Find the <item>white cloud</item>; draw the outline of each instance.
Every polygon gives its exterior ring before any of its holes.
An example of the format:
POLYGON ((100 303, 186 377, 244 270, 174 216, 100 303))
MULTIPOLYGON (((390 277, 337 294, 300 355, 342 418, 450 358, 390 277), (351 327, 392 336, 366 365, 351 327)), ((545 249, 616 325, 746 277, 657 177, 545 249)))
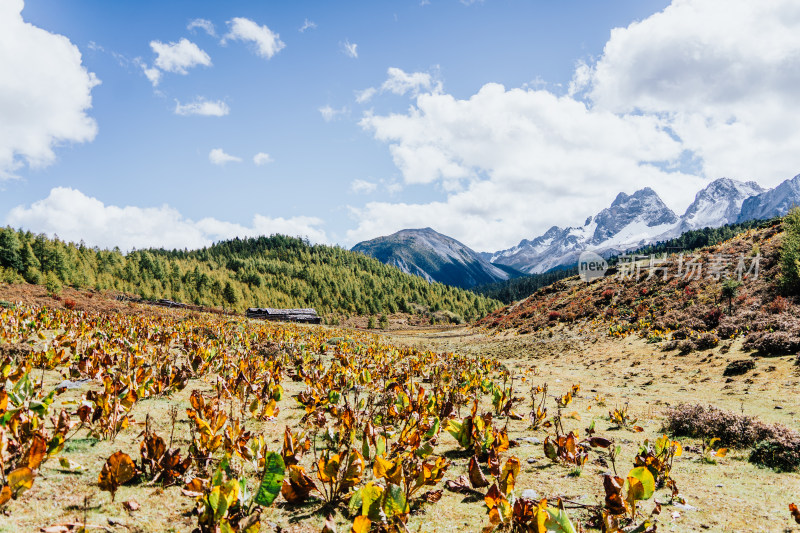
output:
POLYGON ((210 36, 216 37, 216 33, 214 25, 211 21, 202 18, 198 18, 190 21, 187 26, 187 30, 192 31, 196 29, 201 29, 210 36))
POLYGON ((156 55, 154 66, 163 71, 168 72, 186 75, 189 69, 199 65, 206 66, 212 66, 210 57, 206 52, 201 49, 194 43, 184 38, 176 42, 165 43, 155 40, 149 44, 156 55))
POLYGON ((366 103, 376 94, 377 90, 373 87, 370 87, 360 91, 356 91, 356 103, 366 103))
POLYGON ((209 245, 218 240, 279 233, 294 236, 306 236, 313 242, 322 243, 330 242, 322 227, 323 221, 315 217, 299 216, 288 218, 274 218, 256 214, 249 227, 208 217, 195 222, 186 218, 178 211, 167 205, 156 207, 115 206, 108 205, 75 189, 59 187, 51 190, 47 198, 35 202, 29 206, 19 206, 11 210, 6 219, 5 224, 51 235, 56 234, 64 240, 76 242, 84 240, 88 245, 109 248, 117 246, 126 251, 136 248, 161 247, 169 249, 198 248, 209 245))
POLYGON ((800 4, 793 0, 754 2, 747 0, 675 0, 670 6, 640 22, 613 30, 601 57, 591 68, 577 73, 595 107, 619 113, 661 114, 686 147, 698 157, 705 175, 712 178, 724 175, 762 178, 770 185, 796 172, 800 164, 800 131, 795 126, 800 120, 800 102, 797 97, 800 80, 800 4))
POLYGON ((16 171, 25 163, 32 167, 43 167, 55 161, 54 147, 66 143, 92 142, 97 132, 97 123, 87 113, 92 105, 91 90, 101 82, 83 66, 80 50, 65 37, 48 32, 24 21, 21 15, 23 0, 1 0, 0 5, 0 118, 0 180, 14 177, 16 171))
POLYGON ((650 186, 676 211, 681 213, 699 188, 720 176, 757 180, 768 187, 799 172, 800 159, 800 101, 796 97, 800 79, 800 5, 793 1, 751 2, 744 0, 675 0, 665 10, 625 28, 615 28, 599 59, 577 63, 567 94, 560 96, 541 86, 510 90, 489 83, 468 99, 456 99, 420 73, 391 72, 383 90, 416 95, 415 104, 405 113, 378 115, 366 112, 360 125, 386 144, 406 184, 433 185, 445 194, 441 201, 415 204, 375 202, 350 210, 359 225, 347 234, 352 243, 408 227, 426 225, 435 212, 437 228, 478 249, 492 251, 541 234, 551 225, 574 225, 607 206, 616 194, 650 186))
POLYGON ((366 114, 359 124, 387 144, 406 184, 439 184, 444 190, 447 200, 423 204, 372 203, 353 211, 359 226, 347 234, 352 242, 392 232, 402 228, 425 226, 435 212, 439 229, 480 250, 492 250, 516 244, 521 238, 532 238, 554 224, 575 224, 609 204, 620 190, 630 192, 650 184, 671 205, 690 201, 702 180, 661 168, 680 158, 683 148, 662 126, 657 116, 619 116, 611 112, 594 110, 568 96, 559 97, 545 90, 506 89, 499 84, 487 84, 469 99, 461 100, 444 93, 421 93, 408 113, 381 116, 366 114))
POLYGON ((384 92, 390 92, 400 95, 404 95, 410 91, 414 96, 423 91, 436 93, 441 92, 442 87, 440 82, 433 79, 432 74, 420 72, 408 73, 398 68, 390 67, 387 72, 388 76, 387 80, 382 84, 381 89, 384 92))
POLYGON ((140 67, 147 78, 150 81, 154 88, 158 86, 161 80, 162 72, 158 68, 149 66, 143 61, 139 58, 135 58, 133 63, 140 67))
POLYGON ((354 59, 358 57, 357 46, 359 46, 355 43, 350 43, 349 40, 345 40, 341 45, 343 53, 349 57, 354 59))
POLYGON ((253 157, 253 161, 255 165, 260 166, 273 162, 275 160, 267 153, 263 152, 259 152, 253 157))
POLYGON ((230 162, 240 162, 243 160, 241 158, 226 153, 223 149, 219 148, 215 148, 210 151, 209 156, 209 161, 216 165, 222 166, 230 162))
POLYGON ((306 18, 304 22, 303 26, 300 27, 298 31, 301 33, 303 33, 307 30, 311 29, 312 30, 317 28, 317 24, 314 22, 306 18))
POLYGON ((246 18, 234 18, 227 22, 229 29, 229 33, 224 36, 221 44, 225 44, 229 40, 235 40, 254 43, 256 53, 263 58, 269 59, 285 47, 285 43, 280 40, 279 34, 272 32, 266 25, 260 26, 255 22, 246 18))
POLYGON ((377 184, 375 183, 360 179, 354 179, 351 183, 350 190, 355 193, 359 193, 368 194, 374 192, 377 188, 377 184))
POLYGON ((325 121, 329 122, 335 119, 339 116, 347 112, 347 108, 336 109, 328 105, 326 105, 319 108, 318 109, 322 116, 325 121))
POLYGON ((186 104, 181 104, 177 99, 174 114, 186 116, 190 115, 213 116, 219 117, 228 115, 230 111, 229 107, 224 101, 210 101, 200 97, 191 102, 186 104))

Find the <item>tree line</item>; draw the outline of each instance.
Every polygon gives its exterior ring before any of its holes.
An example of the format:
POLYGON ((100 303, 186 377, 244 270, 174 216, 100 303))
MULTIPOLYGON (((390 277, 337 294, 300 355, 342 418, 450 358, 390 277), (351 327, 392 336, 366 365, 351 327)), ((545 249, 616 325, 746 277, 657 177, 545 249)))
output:
POLYGON ((399 312, 429 312, 446 311, 466 320, 478 319, 499 306, 499 302, 472 292, 424 280, 362 254, 331 246, 310 244, 307 240, 280 235, 228 240, 197 250, 146 249, 123 253, 118 249, 106 250, 10 228, 0 228, 0 283, 26 282, 43 285, 55 293, 62 285, 135 294, 146 299, 164 299, 209 306, 221 306, 240 311, 247 307, 314 307, 321 313, 364 315, 399 312))

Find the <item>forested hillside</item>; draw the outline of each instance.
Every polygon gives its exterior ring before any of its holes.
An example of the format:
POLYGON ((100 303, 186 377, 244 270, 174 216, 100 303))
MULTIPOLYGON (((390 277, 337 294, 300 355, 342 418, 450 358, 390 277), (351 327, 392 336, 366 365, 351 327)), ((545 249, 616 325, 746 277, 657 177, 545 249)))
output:
POLYGON ((0 282, 26 282, 45 285, 55 293, 62 285, 132 293, 148 299, 165 298, 182 302, 241 309, 252 306, 289 307, 314 307, 322 313, 372 314, 424 310, 447 311, 467 320, 480 317, 499 306, 498 302, 470 292, 437 283, 430 283, 417 276, 406 274, 375 259, 335 247, 310 244, 304 240, 280 235, 225 241, 203 249, 191 251, 143 250, 124 254, 117 250, 101 250, 8 228, 0 228, 0 282))

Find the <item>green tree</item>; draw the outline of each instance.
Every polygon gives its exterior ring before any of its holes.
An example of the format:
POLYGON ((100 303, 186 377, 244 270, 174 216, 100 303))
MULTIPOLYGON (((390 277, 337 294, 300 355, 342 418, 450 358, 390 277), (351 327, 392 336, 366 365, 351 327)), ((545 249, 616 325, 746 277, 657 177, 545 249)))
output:
POLYGON ((800 294, 800 208, 793 208, 784 219, 783 224, 784 233, 781 245, 780 256, 780 284, 783 291, 788 294, 800 294))
POLYGON ((22 272, 22 263, 20 255, 21 249, 21 244, 16 232, 10 228, 0 229, 0 266, 22 272))
POLYGON ((238 299, 236 292, 229 280, 225 284, 223 291, 223 298, 228 304, 232 306, 237 303, 238 299))
POLYGON ((728 315, 732 314, 732 300, 736 295, 741 284, 739 281, 731 278, 729 278, 724 281, 722 285, 721 292, 722 297, 728 299, 728 315))

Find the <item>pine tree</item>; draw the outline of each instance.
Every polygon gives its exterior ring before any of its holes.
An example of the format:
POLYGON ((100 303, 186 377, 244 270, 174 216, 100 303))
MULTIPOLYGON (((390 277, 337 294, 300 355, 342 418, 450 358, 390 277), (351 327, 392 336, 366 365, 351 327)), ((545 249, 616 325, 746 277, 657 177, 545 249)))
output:
POLYGON ((225 284, 223 291, 223 298, 228 304, 232 306, 236 304, 238 300, 238 298, 234 288, 229 280, 225 284))

